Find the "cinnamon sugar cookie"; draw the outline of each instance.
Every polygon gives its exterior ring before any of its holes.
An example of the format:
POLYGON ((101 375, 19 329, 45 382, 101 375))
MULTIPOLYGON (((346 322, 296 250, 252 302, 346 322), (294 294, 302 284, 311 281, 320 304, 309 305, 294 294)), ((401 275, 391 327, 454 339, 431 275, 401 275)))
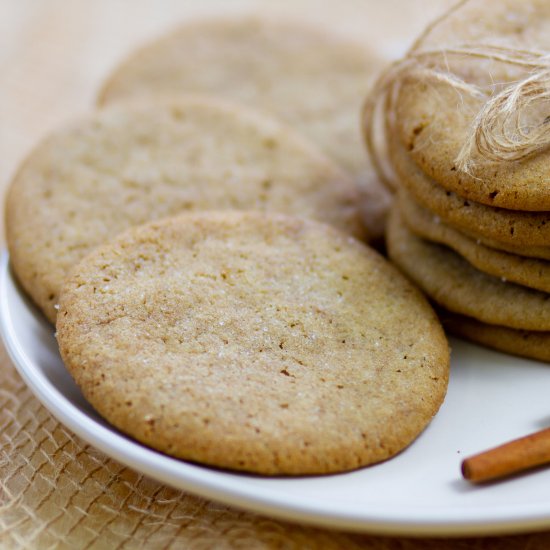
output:
POLYGON ((141 48, 127 58, 107 80, 99 97, 99 104, 118 102, 140 97, 153 98, 166 94, 185 93, 210 94, 231 99, 272 113, 312 140, 329 156, 350 173, 359 187, 365 227, 375 240, 382 237, 390 200, 369 163, 360 132, 360 110, 373 76, 382 66, 383 62, 378 55, 361 44, 303 22, 247 15, 201 19, 186 23, 176 30, 141 48))
POLYGON ((387 238, 389 257, 439 305, 452 312, 472 317, 485 323, 505 326, 510 328, 540 331, 550 331, 550 294, 507 282, 477 270, 457 254, 445 247, 424 240, 411 233, 402 221, 399 211, 394 207, 391 212, 387 238))
POLYGON ((70 268, 95 247, 128 227, 189 210, 218 209, 242 209, 271 210, 320 219, 358 237, 364 236, 358 205, 359 199, 354 182, 337 166, 293 130, 268 117, 235 105, 215 100, 188 97, 163 102, 118 106, 90 115, 68 127, 57 131, 36 147, 17 174, 8 193, 6 206, 7 238, 13 267, 22 285, 51 321, 55 321, 57 298, 61 285, 70 268))
POLYGON ((81 261, 62 290, 57 327, 62 358, 89 401, 114 426, 150 446, 177 457, 221 467, 267 474, 307 474, 343 471, 384 460, 410 444, 438 410, 446 391, 449 363, 448 346, 437 318, 419 291, 382 257, 351 237, 317 222, 274 214, 227 212, 194 213, 132 229, 97 249, 81 261))
MULTIPOLYGON (((523 59, 527 52, 547 52, 550 48, 550 3, 544 0, 481 0, 465 3, 448 17, 444 18, 416 43, 414 52, 455 49, 465 46, 482 52, 488 48, 493 57, 445 55, 432 64, 445 76, 450 73, 465 82, 466 87, 456 88, 443 79, 426 79, 425 73, 417 79, 411 77, 404 81, 397 102, 396 120, 399 136, 414 162, 440 185, 466 199, 494 207, 530 211, 550 211, 550 187, 547 182, 550 165, 550 152, 547 148, 522 160, 510 162, 489 162, 474 154, 474 162, 468 174, 458 169, 456 160, 467 139, 470 128, 481 108, 490 97, 505 86, 531 76, 535 70, 532 66, 523 66, 519 63, 505 63, 494 58, 513 57, 512 51, 519 50, 519 57, 523 59), (465 90, 468 85, 476 85, 486 96, 474 95, 465 90)), ((532 102, 519 123, 524 134, 546 122, 547 106, 545 102, 532 102)))
POLYGON ((550 261, 525 257, 486 247, 444 223, 436 216, 432 215, 429 211, 401 195, 398 206, 404 221, 411 232, 427 240, 447 246, 459 254, 480 271, 527 287, 550 292, 550 261))
POLYGON ((188 93, 213 94, 229 98, 273 113, 320 145, 325 152, 353 174, 359 174, 367 170, 367 157, 363 147, 360 131, 359 113, 372 76, 381 63, 374 53, 366 51, 365 47, 304 23, 249 16, 204 19, 188 23, 140 49, 123 62, 107 80, 100 95, 100 104, 142 97, 155 97, 161 94, 188 93))
POLYGON ((489 239, 506 249, 530 256, 545 258, 550 258, 550 212, 527 212, 495 208, 464 199, 451 191, 446 190, 423 172, 412 160, 403 147, 393 142, 390 152, 392 162, 399 179, 400 186, 406 188, 416 201, 452 226, 476 238, 489 239))
POLYGON ((515 355, 543 361, 550 362, 550 332, 518 330, 500 326, 483 323, 471 318, 445 312, 441 316, 445 329, 450 333, 494 349, 515 355))

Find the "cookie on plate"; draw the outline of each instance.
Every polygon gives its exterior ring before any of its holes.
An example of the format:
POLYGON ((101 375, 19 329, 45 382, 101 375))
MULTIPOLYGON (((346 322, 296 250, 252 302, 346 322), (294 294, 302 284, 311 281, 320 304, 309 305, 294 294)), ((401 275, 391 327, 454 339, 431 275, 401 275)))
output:
POLYGON ((177 457, 220 467, 267 474, 314 474, 347 470, 384 460, 407 446, 428 424, 444 399, 448 379, 449 350, 438 319, 420 292, 380 255, 353 238, 319 222, 273 214, 229 211, 192 213, 134 228, 95 250, 79 263, 63 289, 57 323, 58 339, 63 360, 90 403, 114 426, 152 447, 177 457))
POLYGON ((542 361, 550 362, 550 332, 518 330, 500 326, 483 323, 471 318, 446 312, 441 314, 443 325, 448 332, 499 351, 542 361))
POLYGON ((414 200, 438 216, 452 226, 475 238, 479 238, 484 242, 489 239, 500 247, 520 254, 549 259, 550 255, 550 211, 528 212, 491 207, 462 198, 454 192, 446 190, 423 172, 411 159, 405 149, 394 142, 390 148, 392 162, 399 180, 400 187, 404 187, 413 196, 414 200))
MULTIPOLYGON (((395 116, 399 136, 414 162, 440 185, 466 199, 490 206, 529 211, 550 211, 550 187, 547 182, 550 165, 550 151, 546 149, 525 159, 512 162, 487 162, 474 155, 475 163, 468 174, 457 168, 456 160, 467 139, 472 124, 489 96, 470 94, 462 88, 456 89, 443 78, 427 81, 424 75, 417 79, 410 77, 401 86, 395 116)), ((526 52, 546 52, 550 47, 550 3, 543 0, 506 0, 496 3, 490 0, 465 3, 437 24, 415 44, 415 52, 467 48, 483 52, 487 48, 494 58, 447 54, 433 65, 445 75, 451 73, 468 84, 479 86, 483 92, 497 92, 507 85, 529 77, 537 69, 517 63, 502 62, 495 58, 514 57, 514 51, 523 61, 527 57, 526 52)), ((524 117, 519 121, 521 132, 528 133, 530 124, 534 127, 546 123, 547 107, 545 102, 531 102, 524 117)))
POLYGON ((521 256, 498 250, 485 246, 441 221, 439 217, 435 216, 402 194, 399 199, 399 209, 404 221, 411 232, 429 241, 445 245, 459 254, 475 267, 481 271, 508 281, 546 292, 550 292, 550 261, 521 256))
POLYGON ((184 93, 212 94, 225 97, 272 113, 308 137, 354 177, 363 193, 362 199, 366 226, 375 238, 381 236, 390 199, 369 165, 360 130, 360 110, 373 76, 382 67, 382 61, 376 53, 355 42, 304 22, 247 15, 202 19, 190 22, 133 53, 108 78, 99 97, 100 105, 140 97, 150 98, 165 94, 184 93))
POLYGON ((183 97, 176 100, 116 106, 94 114, 54 133, 34 149, 15 177, 8 194, 6 208, 7 238, 13 267, 22 285, 51 321, 55 320, 59 289, 70 268, 96 246, 131 226, 190 210, 219 209, 273 210, 322 220, 358 237, 364 236, 356 187, 347 174, 293 130, 268 117, 242 107, 209 98, 183 97))
POLYGON ((413 281, 419 285, 430 298, 447 310, 474 318, 485 323, 520 329, 538 331, 550 331, 550 294, 507 282, 479 271, 457 254, 446 247, 426 241, 414 235, 403 222, 397 207, 393 207, 391 212, 387 238, 389 256, 413 281))

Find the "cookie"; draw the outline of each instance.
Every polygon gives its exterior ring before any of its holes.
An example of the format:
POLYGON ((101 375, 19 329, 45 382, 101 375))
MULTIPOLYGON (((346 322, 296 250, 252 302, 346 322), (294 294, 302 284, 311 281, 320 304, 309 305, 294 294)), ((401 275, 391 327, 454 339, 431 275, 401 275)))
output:
POLYGON ((15 177, 7 197, 7 238, 13 267, 22 285, 51 321, 55 321, 57 298, 61 285, 70 268, 96 246, 131 226, 190 210, 219 209, 271 210, 321 219, 359 237, 364 236, 355 185, 348 175, 293 130, 268 117, 232 104, 215 100, 188 97, 161 103, 146 103, 114 107, 92 115, 52 134, 32 152, 15 177))
MULTIPOLYGON (((361 45, 298 21, 286 21, 250 16, 205 19, 185 24, 175 31, 140 49, 123 62, 106 81, 98 101, 102 104, 138 97, 154 97, 160 94, 195 93, 220 95, 273 113, 317 143, 325 152, 363 182, 371 177, 360 131, 360 111, 372 77, 382 64, 378 56, 361 45)), ((369 181, 369 188, 378 183, 369 181)))
POLYGON ((419 291, 383 258, 360 242, 322 223, 276 214, 231 211, 192 213, 129 230, 82 259, 62 290, 56 333, 63 359, 88 400, 113 425, 147 445, 177 457, 220 467, 267 474, 312 474, 347 470, 384 460, 407 446, 431 420, 445 396, 449 365, 448 345, 436 316, 419 291))
POLYGON ((448 224, 476 238, 489 239, 506 247, 512 246, 516 250, 525 250, 524 255, 547 258, 550 251, 550 212, 527 212, 494 208, 462 198, 451 191, 447 191, 427 175, 413 162, 403 147, 393 143, 389 153, 401 187, 405 187, 412 195, 415 201, 437 215, 448 224))
POLYGON ((447 246, 459 254, 475 267, 481 271, 508 281, 550 293, 550 262, 545 260, 524 257, 486 247, 442 222, 439 217, 433 215, 428 211, 405 197, 401 195, 398 206, 404 221, 410 231, 424 239, 447 246))
POLYGON ((511 328, 538 331, 550 331, 550 294, 507 282, 479 271, 458 255, 446 247, 423 240, 410 232, 402 221, 399 211, 394 207, 391 212, 388 227, 387 243, 389 256, 430 298, 447 310, 474 318, 485 323, 505 326, 511 328))
POLYGON ((550 362, 550 332, 517 330, 495 325, 485 324, 470 318, 446 312, 442 316, 442 321, 445 328, 449 333, 494 349, 515 355, 542 361, 550 362))
MULTIPOLYGON (((441 79, 427 81, 423 75, 417 79, 411 77, 404 82, 397 101, 396 121, 399 136, 414 162, 442 186, 466 199, 491 206, 517 210, 538 211, 550 211, 550 187, 547 182, 550 165, 550 153, 548 149, 520 161, 495 163, 478 160, 469 174, 457 169, 456 159, 467 139, 469 130, 486 99, 457 90, 441 79)), ((550 49, 550 3, 540 0, 509 0, 497 3, 486 0, 479 2, 469 2, 442 21, 426 36, 417 42, 415 51, 436 50, 465 45, 487 45, 538 52, 550 49)), ((495 86, 498 92, 505 85, 530 76, 530 68, 519 70, 516 65, 472 57, 467 59, 445 54, 440 60, 439 69, 444 73, 451 72, 469 84, 481 86, 484 91, 495 86)), ((530 106, 528 117, 521 121, 522 125, 544 123, 547 115, 545 103, 538 112, 534 105, 530 106)))
POLYGON ((461 229, 461 232, 465 234, 476 241, 476 243, 485 245, 487 247, 517 255, 524 257, 545 260, 550 260, 550 247, 531 247, 527 246, 521 247, 515 247, 511 245, 507 245, 467 230, 461 229))

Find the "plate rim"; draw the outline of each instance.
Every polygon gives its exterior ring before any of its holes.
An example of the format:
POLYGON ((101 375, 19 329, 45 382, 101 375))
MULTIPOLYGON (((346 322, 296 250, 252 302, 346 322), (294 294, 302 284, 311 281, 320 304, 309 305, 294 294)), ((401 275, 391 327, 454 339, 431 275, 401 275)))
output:
POLYGON ((319 505, 317 500, 294 502, 281 498, 280 494, 265 496, 265 488, 260 496, 253 486, 240 485, 231 478, 222 478, 219 473, 227 473, 167 456, 130 439, 122 434, 98 423, 84 413, 61 393, 33 363, 19 341, 12 320, 13 316, 8 305, 8 290, 10 281, 15 279, 11 272, 8 250, 2 250, 0 261, 0 334, 7 352, 15 368, 33 394, 54 417, 83 440, 117 461, 162 483, 254 513, 262 514, 286 521, 327 528, 381 535, 457 537, 483 535, 501 535, 533 531, 550 527, 550 503, 525 505, 514 512, 505 507, 497 519, 485 507, 464 506, 469 513, 460 517, 449 518, 448 513, 439 515, 430 508, 430 519, 416 509, 416 517, 410 508, 398 511, 395 506, 380 506, 377 513, 366 514, 329 511, 319 505), (164 469, 158 469, 159 460, 164 469), (389 509, 392 517, 385 516, 389 509))

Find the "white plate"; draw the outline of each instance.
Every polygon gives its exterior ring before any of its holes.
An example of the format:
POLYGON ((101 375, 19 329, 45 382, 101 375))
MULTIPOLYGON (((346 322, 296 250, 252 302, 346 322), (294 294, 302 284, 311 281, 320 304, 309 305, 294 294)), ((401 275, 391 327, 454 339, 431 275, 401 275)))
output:
POLYGON ((119 461, 167 484, 233 505, 285 519, 330 527, 377 533, 429 535, 463 535, 509 533, 550 527, 550 468, 488 486, 474 487, 461 479, 459 468, 462 457, 550 425, 550 366, 497 353, 456 340, 452 341, 453 351, 451 380, 446 401, 433 422, 414 444, 398 456, 382 464, 339 475, 290 478, 270 478, 225 472, 173 459, 145 447, 122 435, 97 415, 84 399, 61 362, 52 328, 21 293, 9 270, 8 257, 3 255, 0 274, 0 326, 7 349, 22 377, 41 402, 64 424, 85 440, 119 461))

